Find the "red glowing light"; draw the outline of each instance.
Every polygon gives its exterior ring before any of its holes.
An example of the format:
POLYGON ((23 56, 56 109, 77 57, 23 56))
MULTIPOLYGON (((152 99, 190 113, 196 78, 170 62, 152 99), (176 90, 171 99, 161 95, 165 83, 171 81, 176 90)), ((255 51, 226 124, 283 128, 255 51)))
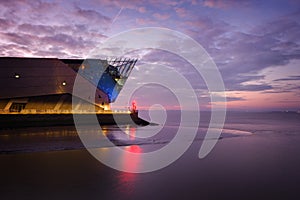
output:
POLYGON ((135 153, 141 153, 142 151, 142 149, 137 145, 131 145, 131 147, 130 145, 128 149, 126 149, 130 152, 135 153))
POLYGON ((137 108, 136 101, 134 100, 133 99, 131 108, 132 112, 136 112, 137 108))

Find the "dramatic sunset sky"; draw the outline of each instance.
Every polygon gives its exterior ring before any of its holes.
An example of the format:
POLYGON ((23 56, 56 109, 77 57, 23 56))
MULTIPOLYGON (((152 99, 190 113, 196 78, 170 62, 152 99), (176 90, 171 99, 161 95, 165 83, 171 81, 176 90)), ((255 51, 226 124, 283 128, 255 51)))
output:
MULTIPOLYGON (((223 0, 193 0, 189 1, 155 0, 114 1, 108 0, 72 0, 68 1, 50 0, 38 0, 34 1, 18 0, 0 0, 0 56, 7 56, 78 58, 86 58, 90 50, 101 44, 106 39, 113 35, 133 28, 152 27, 162 27, 172 29, 183 33, 194 39, 205 48, 215 62, 222 75, 226 89, 228 108, 234 110, 300 110, 300 1, 296 0, 223 0)), ((176 62, 167 55, 163 57, 161 52, 153 51, 143 51, 137 57, 141 60, 145 60, 166 65, 179 71, 189 79, 196 90, 201 105, 204 109, 209 107, 206 88, 202 86, 202 82, 194 79, 192 74, 182 68, 181 61, 176 62)), ((142 82, 145 77, 141 74, 143 70, 137 62, 137 67, 128 81, 142 82)), ((156 103, 155 90, 149 89, 142 102, 156 103)), ((171 108, 176 106, 174 102, 163 97, 160 101, 171 108)), ((152 74, 162 74, 157 69, 152 74)), ((171 78, 165 73, 166 79, 171 78)), ((121 97, 127 94, 121 93, 121 97)))

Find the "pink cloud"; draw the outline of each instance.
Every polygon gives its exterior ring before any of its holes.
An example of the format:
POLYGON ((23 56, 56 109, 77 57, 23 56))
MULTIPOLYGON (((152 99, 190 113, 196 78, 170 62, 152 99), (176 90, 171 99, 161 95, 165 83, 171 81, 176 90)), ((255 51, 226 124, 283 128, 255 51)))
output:
POLYGON ((193 5, 198 5, 199 2, 196 0, 192 0, 191 3, 193 5))
POLYGON ((136 23, 139 25, 147 25, 154 24, 154 21, 148 19, 142 18, 136 18, 136 23))
POLYGON ((221 8, 223 9, 228 7, 231 1, 215 0, 204 0, 203 3, 204 6, 212 8, 221 8))
POLYGON ((139 7, 138 10, 140 13, 145 13, 146 12, 146 8, 144 7, 139 7))
POLYGON ((12 23, 8 20, 4 19, 1 19, 0 17, 0 26, 4 29, 6 29, 10 27, 12 23))
POLYGON ((156 14, 153 14, 154 17, 159 20, 165 20, 169 18, 171 16, 167 14, 154 13, 156 14))
POLYGON ((253 4, 253 2, 249 0, 225 0, 204 0, 202 4, 206 7, 213 8, 226 9, 239 6, 248 6, 252 4, 253 4))
POLYGON ((175 8, 175 10, 178 16, 181 17, 186 17, 188 12, 186 9, 182 8, 175 8))

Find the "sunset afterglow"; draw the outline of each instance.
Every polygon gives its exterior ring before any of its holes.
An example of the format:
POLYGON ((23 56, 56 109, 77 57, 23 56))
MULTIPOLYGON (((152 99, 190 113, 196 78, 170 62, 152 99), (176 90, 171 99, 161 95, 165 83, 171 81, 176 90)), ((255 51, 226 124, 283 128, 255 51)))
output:
MULTIPOLYGON (((69 58, 86 58, 91 50, 100 45, 108 38, 123 31, 136 28, 149 27, 158 27, 167 28, 181 32, 191 37, 201 44, 213 59, 222 75, 226 89, 228 109, 237 110, 254 111, 277 110, 282 111, 291 110, 296 111, 300 110, 300 59, 300 46, 299 1, 291 0, 263 1, 207 0, 175 1, 171 0, 161 1, 154 0, 146 1, 120 1, 98 0, 84 1, 75 0, 69 1, 41 0, 35 1, 18 0, 14 1, 2 1, 0 5, 0 57, 46 57, 69 58)), ((140 66, 142 62, 148 62, 164 65, 183 74, 188 79, 198 95, 201 108, 205 109, 209 108, 210 102, 208 91, 200 77, 195 77, 193 73, 185 69, 183 61, 178 61, 176 57, 153 50, 144 50, 134 54, 139 60, 125 88, 130 87, 130 81, 134 84, 142 84, 147 74, 147 70, 154 70, 153 75, 159 76, 161 72, 154 67, 146 69, 140 66)), ((158 89, 154 89, 148 98, 135 97, 139 103, 140 108, 148 108, 152 104, 156 103, 165 105, 167 109, 178 108, 177 102, 163 93, 156 94, 158 89)), ((127 95, 125 89, 121 93, 116 106, 124 104, 121 97, 127 95)), ((166 74, 166 79, 172 79, 166 74)), ((65 81, 62 85, 67 85, 65 81)))

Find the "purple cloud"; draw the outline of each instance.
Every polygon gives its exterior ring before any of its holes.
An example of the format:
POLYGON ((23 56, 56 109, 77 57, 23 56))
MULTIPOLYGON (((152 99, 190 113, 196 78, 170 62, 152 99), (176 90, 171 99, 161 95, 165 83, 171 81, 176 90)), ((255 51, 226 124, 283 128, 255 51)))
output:
POLYGON ((102 14, 94 10, 89 10, 83 9, 79 7, 76 7, 75 16, 77 16, 77 20, 79 18, 83 18, 85 20, 90 23, 95 23, 99 26, 102 25, 107 26, 111 21, 111 19, 109 17, 105 16, 102 14))
MULTIPOLYGON (((1 56, 38 56, 66 58, 75 57, 84 57, 95 47, 114 34, 133 28, 138 28, 150 26, 157 26, 173 29, 189 35, 203 46, 215 61, 223 77, 226 88, 230 91, 260 91, 264 93, 272 93, 289 91, 298 94, 295 87, 287 85, 287 82, 299 80, 299 74, 278 76, 270 82, 261 82, 266 76, 260 72, 267 68, 286 66, 291 62, 300 59, 300 26, 299 22, 300 14, 299 8, 300 4, 295 1, 254 1, 244 0, 240 1, 230 0, 178 1, 172 0, 160 1, 156 0, 146 1, 111 1, 107 0, 95 1, 54 1, 39 0, 35 1, 18 0, 14 1, 2 1, 0 5, 0 51, 1 56), (255 84, 247 84, 247 82, 258 82, 255 84)), ((149 62, 163 64, 182 73, 201 94, 205 93, 206 87, 201 77, 191 70, 191 66, 182 59, 164 52, 150 51, 144 56, 144 52, 136 53, 137 57, 142 58, 141 62, 149 62)), ((236 101, 244 99, 231 97, 236 101)))
POLYGON ((290 76, 286 78, 276 79, 273 81, 296 81, 300 80, 300 76, 298 75, 294 75, 296 76, 290 76))

